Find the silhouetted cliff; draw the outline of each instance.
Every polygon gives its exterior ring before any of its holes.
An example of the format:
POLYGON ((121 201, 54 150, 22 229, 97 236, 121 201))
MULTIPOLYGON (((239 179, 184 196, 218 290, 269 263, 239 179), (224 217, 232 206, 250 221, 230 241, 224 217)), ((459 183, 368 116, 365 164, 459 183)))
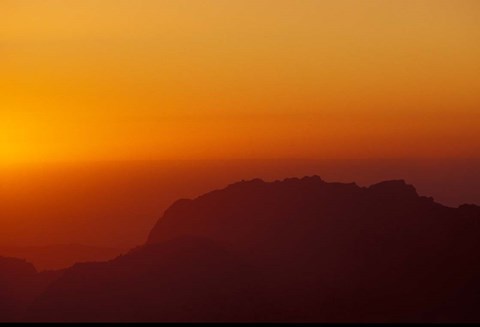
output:
POLYGON ((69 269, 32 303, 27 320, 36 321, 300 321, 336 322, 480 322, 480 237, 480 208, 473 205, 450 208, 437 203, 431 198, 419 196, 414 187, 402 181, 389 181, 362 188, 355 184, 327 183, 316 176, 268 183, 258 180, 237 183, 191 200, 179 200, 168 209, 150 234, 147 244, 111 261, 100 263, 79 264, 69 269))
POLYGON ((352 184, 326 183, 317 176, 270 183, 257 180, 233 184, 223 190, 211 192, 196 199, 178 201, 168 210, 151 232, 148 243, 152 244, 184 235, 202 236, 222 243, 232 251, 240 253, 269 277, 274 289, 279 291, 273 296, 283 303, 292 320, 332 321, 479 321, 480 287, 477 277, 480 273, 480 208, 475 206, 463 206, 457 209, 443 206, 426 197, 419 196, 414 187, 402 181, 387 181, 365 188, 352 184))

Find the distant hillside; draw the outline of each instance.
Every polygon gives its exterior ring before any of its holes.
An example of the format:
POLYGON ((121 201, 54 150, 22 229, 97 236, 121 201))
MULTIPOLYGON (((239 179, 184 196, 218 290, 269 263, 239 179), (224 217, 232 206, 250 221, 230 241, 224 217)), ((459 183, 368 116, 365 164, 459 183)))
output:
POLYGON ((12 258, 0 257, 0 322, 11 322, 20 321, 24 318, 27 307, 31 302, 45 290, 52 281, 58 279, 62 272, 50 272, 38 273, 32 264, 20 259, 12 258))
POLYGON ((11 257, 22 258, 32 263, 39 271, 64 269, 69 267, 78 262, 105 261, 114 258, 127 250, 122 249, 103 247, 98 247, 75 244, 67 244, 65 245, 37 246, 24 247, 12 246, 0 246, 0 255, 11 257))
POLYGON ((240 258, 211 241, 197 238, 185 237, 158 245, 142 247, 112 261, 103 263, 78 264, 71 268, 40 297, 32 306, 28 317, 28 321, 79 322, 97 321, 102 322, 145 322, 154 321, 177 322, 215 321, 256 321, 265 320, 265 315, 274 318, 271 313, 265 311, 265 304, 269 302, 263 289, 263 284, 253 269, 240 258))
POLYGON ((203 195, 193 200, 179 200, 168 209, 151 232, 147 244, 108 262, 78 264, 67 270, 33 301, 25 317, 30 321, 92 321, 227 322, 250 321, 311 322, 480 322, 480 207, 467 204, 454 209, 437 203, 431 198, 419 196, 414 187, 400 180, 383 182, 367 187, 360 187, 355 184, 327 183, 317 176, 266 183, 261 180, 244 181, 203 195))

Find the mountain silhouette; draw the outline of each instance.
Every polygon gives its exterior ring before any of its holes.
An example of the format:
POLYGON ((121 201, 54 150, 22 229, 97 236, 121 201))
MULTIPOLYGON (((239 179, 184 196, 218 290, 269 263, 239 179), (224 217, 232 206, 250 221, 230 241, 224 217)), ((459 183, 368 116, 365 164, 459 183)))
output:
POLYGON ((419 196, 414 187, 401 180, 383 182, 369 187, 361 187, 355 184, 329 183, 316 176, 299 179, 293 178, 269 183, 258 179, 236 183, 191 200, 182 199, 174 203, 157 222, 145 244, 111 261, 78 264, 58 274, 53 282, 29 303, 25 321, 108 321, 213 322, 268 321, 291 322, 480 322, 480 237, 480 207, 469 205, 452 208, 436 203, 432 198, 419 196))
POLYGON ((38 273, 32 264, 20 259, 3 257, 0 257, 0 322, 13 322, 22 320, 25 314, 26 309, 29 304, 47 288, 50 283, 61 275, 61 272, 53 272, 53 271, 38 273))
POLYGON ((300 179, 290 179, 269 183, 258 180, 236 183, 224 189, 206 194, 194 200, 180 200, 167 210, 150 234, 147 244, 153 244, 183 235, 196 235, 220 242, 232 251, 239 253, 266 275, 270 276, 271 289, 277 290, 275 297, 290 315, 287 319, 297 321, 327 321, 338 322, 363 321, 477 321, 480 299, 477 295, 480 285, 476 277, 480 272, 480 208, 475 206, 463 206, 457 209, 440 205, 431 198, 419 196, 414 187, 400 180, 383 182, 364 188, 354 184, 328 183, 316 176, 300 179))
MULTIPOLYGON (((262 289, 262 282, 251 268, 236 256, 209 240, 191 237, 184 237, 160 244, 141 247, 112 261, 103 263, 78 264, 71 268, 40 297, 34 303, 30 310, 28 321, 71 322, 142 322, 157 321, 170 322, 225 321, 261 321, 268 317, 265 309, 268 299, 262 289)), ((275 317, 270 312, 270 318, 275 317)))
POLYGON ((23 247, 15 246, 0 246, 0 255, 18 258, 23 258, 34 265, 36 269, 40 271, 51 270, 59 270, 67 268, 79 262, 101 261, 105 261, 116 257, 124 251, 124 249, 82 245, 80 244, 57 244, 59 245, 37 246, 27 246, 23 247))

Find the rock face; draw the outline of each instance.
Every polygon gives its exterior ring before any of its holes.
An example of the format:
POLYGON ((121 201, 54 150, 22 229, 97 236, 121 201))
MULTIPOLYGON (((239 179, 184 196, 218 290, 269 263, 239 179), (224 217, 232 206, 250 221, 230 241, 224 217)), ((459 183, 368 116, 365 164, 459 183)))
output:
POLYGON ((473 205, 450 208, 435 203, 433 199, 419 196, 414 187, 402 181, 388 181, 365 188, 352 184, 326 183, 317 176, 269 183, 258 180, 237 183, 191 200, 179 200, 168 209, 151 232, 147 244, 111 261, 100 263, 77 264, 58 277, 29 307, 27 321, 111 321, 210 322, 229 321, 368 322, 480 322, 480 208, 473 205))
POLYGON ((480 315, 476 313, 480 308, 479 283, 476 277, 480 272, 480 207, 464 206, 458 209, 445 207, 428 198, 418 196, 414 187, 402 181, 387 181, 365 188, 352 184, 327 183, 316 177, 299 179, 288 179, 282 182, 266 183, 259 180, 234 184, 223 190, 211 192, 194 200, 181 200, 174 204, 159 221, 149 236, 148 243, 153 244, 183 235, 197 235, 220 242, 227 248, 240 254, 269 277, 271 288, 278 291, 273 297, 283 304, 290 320, 315 321, 480 321, 480 315))

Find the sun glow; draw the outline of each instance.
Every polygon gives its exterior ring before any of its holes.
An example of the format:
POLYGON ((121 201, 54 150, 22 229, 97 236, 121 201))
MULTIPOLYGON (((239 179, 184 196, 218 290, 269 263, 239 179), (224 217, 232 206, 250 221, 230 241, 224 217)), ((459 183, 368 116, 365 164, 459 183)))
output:
POLYGON ((0 103, 1 163, 25 162, 126 159, 296 157, 310 158, 456 156, 471 157, 480 149, 479 115, 480 99, 480 12, 477 1, 464 0, 380 1, 302 1, 274 0, 236 1, 213 0, 201 1, 92 1, 19 0, 1 2, 0 103))

